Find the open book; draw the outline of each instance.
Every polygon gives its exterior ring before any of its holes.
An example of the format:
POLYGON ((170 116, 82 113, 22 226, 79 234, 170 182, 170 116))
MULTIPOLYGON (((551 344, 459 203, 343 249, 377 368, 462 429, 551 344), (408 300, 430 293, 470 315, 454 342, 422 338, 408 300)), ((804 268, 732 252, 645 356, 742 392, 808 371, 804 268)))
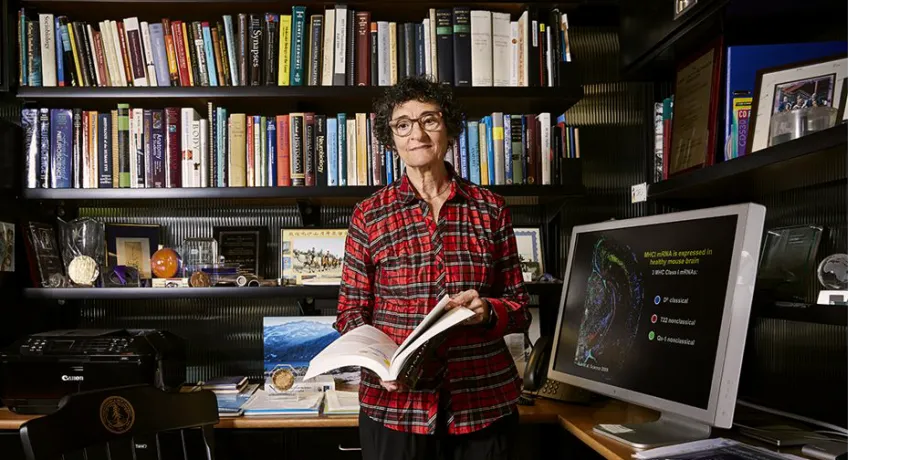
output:
POLYGON ((334 369, 350 366, 361 366, 375 373, 384 381, 396 380, 409 358, 424 344, 441 333, 475 315, 472 311, 466 308, 455 308, 448 311, 446 307, 449 297, 445 295, 399 347, 386 333, 370 325, 362 325, 346 333, 329 345, 312 359, 304 379, 309 379, 334 369))

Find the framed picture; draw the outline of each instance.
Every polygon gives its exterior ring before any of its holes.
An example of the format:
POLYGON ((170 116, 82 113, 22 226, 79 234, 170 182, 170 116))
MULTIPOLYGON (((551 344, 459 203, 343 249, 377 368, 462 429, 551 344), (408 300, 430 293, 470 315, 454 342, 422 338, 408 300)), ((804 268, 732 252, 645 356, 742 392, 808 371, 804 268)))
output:
POLYGON ((347 229, 281 229, 281 285, 340 285, 341 279, 347 229))
POLYGON ((126 224, 106 224, 105 229, 107 248, 107 266, 124 265, 137 269, 142 279, 152 279, 152 274, 150 263, 151 256, 159 249, 159 239, 160 227, 156 225, 126 224))
POLYGON ((750 116, 751 138, 747 148, 749 154, 770 146, 771 128, 771 121, 774 115, 788 113, 807 108, 831 107, 839 111, 844 109, 841 105, 844 81, 847 77, 848 58, 844 55, 803 62, 760 70, 757 74, 752 108, 750 116))
POLYGON ((523 227, 514 229, 517 247, 521 263, 521 266, 525 282, 531 282, 540 277, 544 272, 544 265, 542 241, 540 229, 535 227, 523 227))

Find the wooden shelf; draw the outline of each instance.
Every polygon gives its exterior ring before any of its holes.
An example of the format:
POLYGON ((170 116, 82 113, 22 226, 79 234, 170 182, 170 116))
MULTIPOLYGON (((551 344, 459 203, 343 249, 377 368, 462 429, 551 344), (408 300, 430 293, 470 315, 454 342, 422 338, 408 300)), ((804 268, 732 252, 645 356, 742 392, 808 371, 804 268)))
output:
MULTIPOLYGON (((322 286, 260 287, 221 287, 199 288, 24 288, 24 297, 30 299, 59 300, 101 300, 106 299, 129 300, 157 299, 206 298, 225 298, 229 297, 253 299, 258 298, 307 298, 334 299, 338 297, 339 286, 335 285, 322 286)), ((561 283, 527 283, 527 289, 530 294, 549 295, 561 292, 561 283)))
POLYGON ((847 179, 847 151, 848 125, 844 124, 738 158, 686 173, 649 186, 647 199, 678 207, 685 207, 703 204, 718 204, 730 201, 737 202, 768 194, 801 187, 818 185, 847 179))
POLYGON ((780 319, 792 321, 839 326, 848 326, 848 306, 840 305, 801 304, 779 305, 774 305, 758 305, 753 308, 752 313, 752 318, 763 318, 780 319))
MULTIPOLYGON (((218 105, 241 109, 266 111, 275 110, 305 110, 328 114, 341 113, 370 112, 374 100, 383 94, 385 87, 369 86, 226 86, 222 87, 19 87, 16 94, 19 99, 34 106, 53 107, 68 106, 83 107, 114 108, 117 102, 153 108, 183 105, 201 105, 213 100, 218 105), (252 105, 253 99, 259 100, 257 106, 252 105)), ((566 87, 454 87, 454 95, 464 112, 474 116, 500 112, 521 114, 547 112, 555 115, 562 113, 582 98, 584 92, 580 86, 566 87)))

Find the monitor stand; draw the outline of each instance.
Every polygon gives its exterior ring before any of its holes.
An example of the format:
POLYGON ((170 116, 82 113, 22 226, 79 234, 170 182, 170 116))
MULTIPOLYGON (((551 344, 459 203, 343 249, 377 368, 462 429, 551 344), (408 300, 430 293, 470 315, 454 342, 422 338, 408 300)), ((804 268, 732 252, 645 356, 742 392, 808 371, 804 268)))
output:
POLYGON ((613 425, 598 424, 594 426, 593 432, 610 438, 636 449, 647 449, 660 446, 695 441, 708 438, 712 432, 709 425, 677 414, 662 412, 660 418, 656 421, 644 423, 613 425))

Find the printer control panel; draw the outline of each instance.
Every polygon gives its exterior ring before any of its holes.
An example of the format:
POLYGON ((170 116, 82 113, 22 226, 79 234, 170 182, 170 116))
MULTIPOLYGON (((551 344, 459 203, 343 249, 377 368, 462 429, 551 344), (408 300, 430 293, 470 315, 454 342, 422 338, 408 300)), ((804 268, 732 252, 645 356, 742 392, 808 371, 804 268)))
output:
POLYGON ((134 337, 117 337, 82 339, 63 339, 43 337, 30 337, 20 346, 20 354, 25 355, 56 355, 67 354, 76 355, 99 354, 119 354, 131 350, 134 337))

